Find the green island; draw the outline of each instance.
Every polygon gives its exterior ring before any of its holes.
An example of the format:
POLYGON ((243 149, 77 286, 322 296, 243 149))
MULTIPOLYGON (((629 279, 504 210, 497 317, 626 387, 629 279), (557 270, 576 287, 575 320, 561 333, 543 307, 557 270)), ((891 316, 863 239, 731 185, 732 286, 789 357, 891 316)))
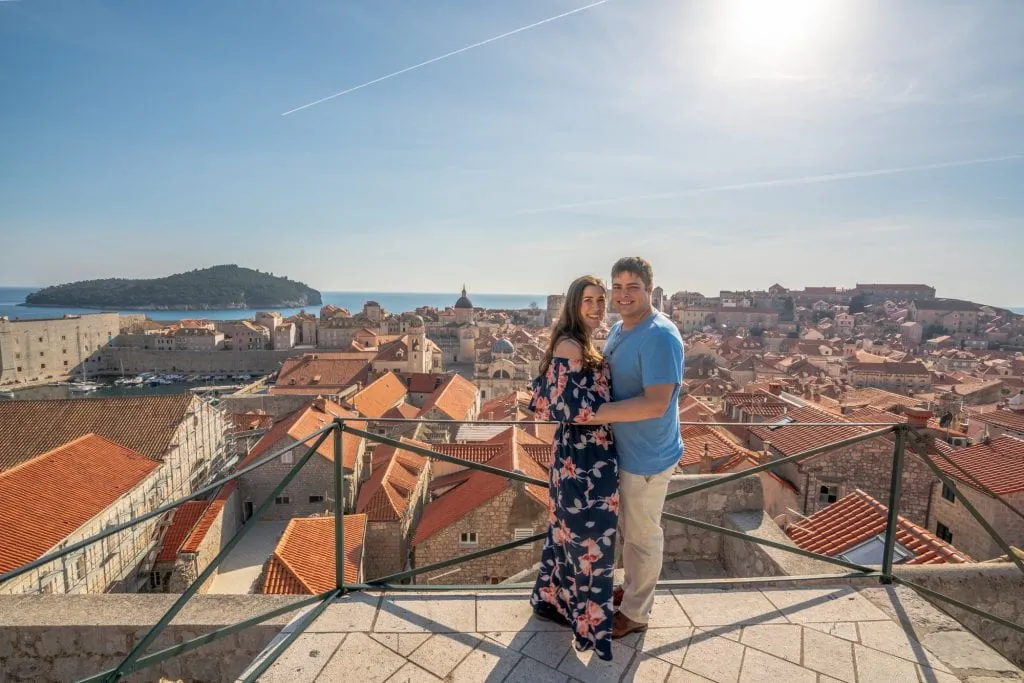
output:
POLYGON ((114 278, 82 281, 47 287, 27 296, 25 304, 31 306, 64 306, 69 307, 152 310, 198 310, 243 308, 296 307, 318 305, 322 303, 320 292, 302 283, 283 277, 231 264, 211 267, 154 279, 132 279, 114 278))

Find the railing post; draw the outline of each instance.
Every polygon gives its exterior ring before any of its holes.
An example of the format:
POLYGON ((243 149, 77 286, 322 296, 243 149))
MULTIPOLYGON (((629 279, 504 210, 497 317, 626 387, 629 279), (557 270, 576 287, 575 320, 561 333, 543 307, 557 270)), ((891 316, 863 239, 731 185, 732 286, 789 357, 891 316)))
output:
POLYGON ((345 503, 344 498, 345 493, 343 467, 343 435, 344 425, 341 419, 336 417, 334 421, 335 427, 333 435, 334 465, 335 528, 336 588, 344 592, 344 507, 345 503))
POLYGON ((909 427, 905 424, 895 425, 895 444, 893 456, 892 470, 888 504, 888 514, 885 539, 881 583, 887 585, 893 583, 892 571, 894 548, 897 534, 898 514, 898 504, 900 499, 906 434, 909 427))

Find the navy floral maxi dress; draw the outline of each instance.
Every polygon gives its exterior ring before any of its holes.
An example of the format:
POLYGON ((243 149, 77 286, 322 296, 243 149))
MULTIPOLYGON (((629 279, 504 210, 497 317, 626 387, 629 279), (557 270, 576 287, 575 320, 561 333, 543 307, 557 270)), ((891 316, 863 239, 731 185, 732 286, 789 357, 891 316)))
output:
POLYGON ((617 459, 611 432, 607 426, 586 426, 572 424, 578 415, 593 413, 601 404, 610 401, 610 374, 605 364, 594 370, 584 370, 581 360, 554 358, 545 374, 535 379, 530 407, 538 420, 549 419, 560 423, 555 436, 549 486, 549 530, 542 553, 539 575, 530 600, 534 610, 549 618, 565 618, 574 629, 576 648, 581 651, 594 649, 600 659, 611 660, 611 634, 614 609, 612 600, 614 548, 619 503, 617 459))

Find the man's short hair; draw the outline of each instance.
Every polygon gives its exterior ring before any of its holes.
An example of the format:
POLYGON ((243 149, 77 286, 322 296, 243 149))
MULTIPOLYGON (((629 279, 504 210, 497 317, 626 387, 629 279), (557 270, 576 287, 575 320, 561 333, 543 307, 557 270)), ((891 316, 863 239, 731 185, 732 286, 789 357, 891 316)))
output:
POLYGON ((653 284, 653 269, 650 263, 644 258, 637 256, 621 257, 613 266, 611 272, 612 279, 623 273, 630 273, 640 278, 648 291, 652 290, 653 284))

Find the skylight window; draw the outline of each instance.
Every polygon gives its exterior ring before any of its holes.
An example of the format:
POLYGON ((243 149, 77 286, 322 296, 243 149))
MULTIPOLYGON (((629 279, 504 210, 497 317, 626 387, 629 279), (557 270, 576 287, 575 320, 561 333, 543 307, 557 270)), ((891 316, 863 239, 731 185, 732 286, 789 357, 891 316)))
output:
MULTIPOLYGON (((837 558, 849 562, 862 565, 883 565, 885 539, 884 534, 879 534, 837 556, 837 558)), ((894 544, 893 559, 894 564, 899 564, 917 557, 914 553, 898 542, 894 544)))

